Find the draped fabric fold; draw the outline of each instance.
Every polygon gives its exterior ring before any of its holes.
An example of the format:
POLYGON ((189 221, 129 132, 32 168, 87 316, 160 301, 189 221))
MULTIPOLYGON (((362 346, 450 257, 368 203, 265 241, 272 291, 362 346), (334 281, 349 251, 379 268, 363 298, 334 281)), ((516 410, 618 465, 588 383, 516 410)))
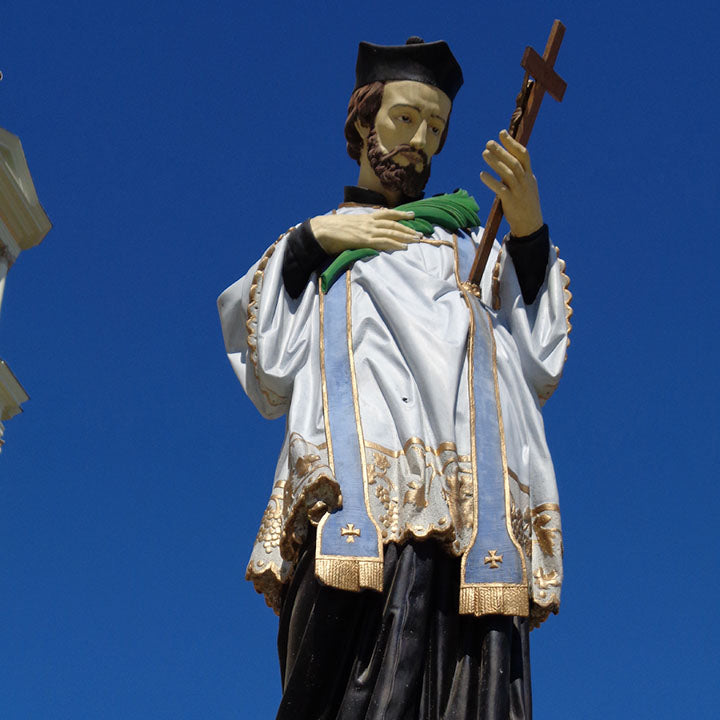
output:
POLYGON ((280 620, 278 644, 284 695, 276 720, 382 720, 388 716, 412 720, 531 720, 528 620, 505 616, 463 616, 458 613, 459 559, 449 557, 435 540, 387 546, 385 552, 383 594, 367 591, 351 593, 319 584, 314 571, 314 549, 312 538, 299 557, 296 572, 286 590, 280 620))
MULTIPOLYGON (((366 514, 385 546, 433 538, 449 557, 460 558, 478 537, 489 508, 473 467, 479 446, 490 438, 478 423, 473 432, 469 352, 470 326, 484 316, 497 364, 476 363, 496 398, 495 426, 501 417, 505 459, 501 461, 505 511, 497 516, 496 530, 505 527, 511 554, 490 540, 477 547, 477 565, 498 578, 518 551, 525 566, 531 624, 538 624, 559 607, 562 578, 562 534, 555 476, 545 437, 541 408, 560 380, 568 342, 569 295, 563 263, 551 246, 545 277, 532 303, 526 303, 509 252, 496 242, 479 289, 463 282, 465 258, 472 258, 482 229, 452 234, 435 225, 432 233, 400 252, 386 252, 354 262, 345 279, 330 290, 328 299, 343 285, 351 302, 351 313, 332 341, 347 346, 347 328, 350 324, 357 397, 352 412, 362 428, 355 432, 366 514), (474 319, 478 295, 483 299, 482 314, 474 319)), ((323 404, 319 278, 314 276, 296 299, 285 290, 282 271, 287 244, 283 235, 248 273, 223 293, 218 301, 228 356, 249 397, 266 417, 287 416, 287 427, 269 500, 246 573, 276 612, 315 524, 345 508, 344 478, 334 472, 323 404)), ((380 596, 377 566, 358 571, 353 587, 372 587, 380 596)), ((358 541, 357 524, 343 523, 336 536, 348 547, 358 541)), ((463 606, 475 615, 494 610, 474 597, 463 606)), ((336 213, 373 213, 371 207, 344 206, 336 213)), ((515 606, 506 610, 523 614, 523 608, 515 606)))

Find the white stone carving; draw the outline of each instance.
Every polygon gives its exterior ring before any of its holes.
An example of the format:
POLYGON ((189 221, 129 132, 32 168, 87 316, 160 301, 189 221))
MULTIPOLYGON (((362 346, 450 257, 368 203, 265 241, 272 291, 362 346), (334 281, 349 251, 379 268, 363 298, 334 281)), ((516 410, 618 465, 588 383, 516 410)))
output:
MULTIPOLYGON (((0 127, 0 304, 1 308, 7 273, 21 252, 40 243, 52 226, 38 199, 19 138, 0 127)), ((3 444, 4 427, 2 423, 22 411, 21 404, 28 400, 28 395, 6 363, 0 358, 0 449, 3 444)))

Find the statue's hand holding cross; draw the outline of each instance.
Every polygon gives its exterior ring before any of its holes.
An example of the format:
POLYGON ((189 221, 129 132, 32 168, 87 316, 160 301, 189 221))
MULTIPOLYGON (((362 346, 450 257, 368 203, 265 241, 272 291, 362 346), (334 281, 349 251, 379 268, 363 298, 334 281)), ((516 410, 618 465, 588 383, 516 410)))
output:
POLYGON ((537 181, 532 171, 530 157, 527 148, 510 136, 506 130, 502 130, 499 135, 502 145, 492 140, 488 142, 483 153, 483 158, 487 163, 500 177, 500 182, 487 171, 480 172, 480 180, 501 199, 504 214, 510 226, 511 232, 515 237, 523 237, 533 233, 544 224, 540 205, 537 181))

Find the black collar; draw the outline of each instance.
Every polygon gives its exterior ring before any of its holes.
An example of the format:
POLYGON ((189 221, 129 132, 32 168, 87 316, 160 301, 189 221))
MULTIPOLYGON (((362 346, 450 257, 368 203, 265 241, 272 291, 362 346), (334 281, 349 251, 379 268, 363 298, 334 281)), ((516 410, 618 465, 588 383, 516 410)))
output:
MULTIPOLYGON (((380 193, 363 187, 355 186, 344 186, 344 203, 355 203, 363 205, 370 205, 375 206, 388 207, 388 202, 384 195, 380 193)), ((404 198, 400 204, 411 201, 411 198, 404 198)), ((422 198, 424 194, 422 194, 417 198, 412 198, 415 200, 422 198)))

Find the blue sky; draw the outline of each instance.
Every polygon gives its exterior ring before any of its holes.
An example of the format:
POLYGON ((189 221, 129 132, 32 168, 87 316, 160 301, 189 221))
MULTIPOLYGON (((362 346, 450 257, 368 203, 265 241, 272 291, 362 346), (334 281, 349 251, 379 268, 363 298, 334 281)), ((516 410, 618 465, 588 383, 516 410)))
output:
POLYGON ((0 29, 0 126, 21 136, 37 192, 55 227, 40 247, 23 254, 9 275, 0 323, 0 352, 31 395, 24 414, 8 422, 0 466, 0 707, 5 718, 271 718, 280 696, 275 617, 242 576, 270 486, 284 424, 264 421, 244 396, 224 356, 214 300, 289 226, 334 207, 358 170, 345 153, 342 129, 359 40, 396 44, 413 34, 449 41, 466 74, 446 147, 432 168, 431 193, 465 187, 478 198, 483 216, 492 199, 478 178, 483 144, 505 125, 523 74, 518 64, 527 43, 542 51, 553 18, 560 17, 568 28, 556 67, 569 85, 562 105, 545 100, 530 146, 546 219, 567 263, 574 299, 574 331, 563 383, 544 411, 561 493, 567 571, 561 613, 531 635, 536 718, 711 718, 718 703, 717 559, 718 453, 717 313, 718 221, 716 50, 720 12, 713 3, 567 3, 270 3, 248 7, 232 2, 25 2, 4 7, 0 29))

